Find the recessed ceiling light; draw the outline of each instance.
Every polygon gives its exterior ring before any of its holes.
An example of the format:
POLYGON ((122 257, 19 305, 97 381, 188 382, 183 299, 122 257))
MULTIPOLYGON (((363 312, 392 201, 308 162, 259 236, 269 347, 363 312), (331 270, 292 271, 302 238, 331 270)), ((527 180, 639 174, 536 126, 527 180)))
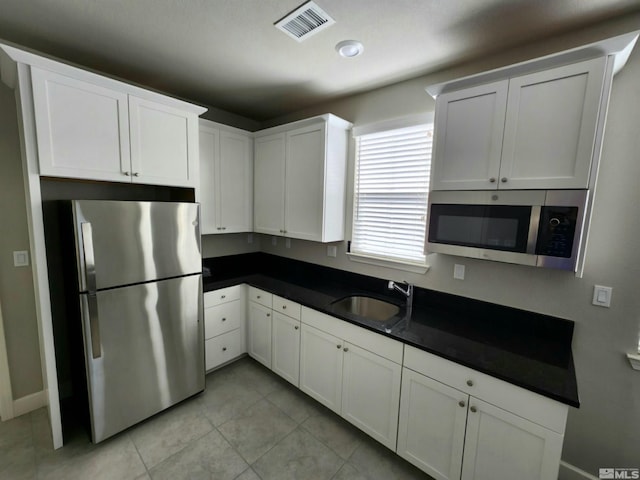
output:
POLYGON ((336 46, 336 50, 340 55, 344 57, 349 58, 355 57, 359 55, 363 52, 364 48, 362 43, 354 40, 347 40, 339 42, 336 46))

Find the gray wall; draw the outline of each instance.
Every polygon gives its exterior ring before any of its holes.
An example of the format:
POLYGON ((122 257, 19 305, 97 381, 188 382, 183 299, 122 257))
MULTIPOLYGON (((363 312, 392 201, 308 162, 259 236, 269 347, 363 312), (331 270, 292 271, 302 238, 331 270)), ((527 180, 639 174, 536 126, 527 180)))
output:
POLYGON ((206 235, 202 236, 202 252, 203 258, 207 258, 231 255, 248 253, 260 251, 261 247, 261 241, 262 235, 257 234, 240 233, 236 234, 214 235, 206 235), (249 243, 249 235, 251 239, 251 243, 249 243))
MULTIPOLYGON (((344 255, 346 243, 339 243, 338 258, 326 257, 326 246, 308 242, 293 240, 290 250, 281 241, 274 248, 270 240, 262 239, 262 251, 365 274, 393 279, 405 279, 422 287, 475 298, 570 319, 576 322, 573 346, 582 408, 570 410, 562 459, 597 476, 598 468, 608 466, 640 466, 636 433, 640 425, 640 373, 631 369, 624 353, 637 350, 640 327, 640 296, 638 292, 640 269, 638 246, 640 235, 640 188, 640 126, 640 46, 636 46, 626 67, 615 77, 608 117, 584 277, 578 280, 570 273, 437 255, 429 255, 430 270, 424 276, 352 262, 344 255), (611 309, 591 306, 591 298, 594 284, 613 286, 611 309), (466 264, 466 279, 461 281, 453 279, 453 263, 466 264)), ((435 104, 423 89, 429 84, 509 64, 630 31, 640 29, 640 16, 636 15, 580 33, 522 48, 430 76, 404 82, 368 93, 339 100, 265 123, 271 125, 328 112, 334 113, 359 125, 400 116, 432 111, 435 104)))
POLYGON ((15 98, 12 90, 0 83, 0 301, 2 308, 13 398, 16 399, 39 391, 43 389, 35 306, 35 300, 31 267, 13 267, 13 250, 29 250, 29 241, 19 139, 15 98))

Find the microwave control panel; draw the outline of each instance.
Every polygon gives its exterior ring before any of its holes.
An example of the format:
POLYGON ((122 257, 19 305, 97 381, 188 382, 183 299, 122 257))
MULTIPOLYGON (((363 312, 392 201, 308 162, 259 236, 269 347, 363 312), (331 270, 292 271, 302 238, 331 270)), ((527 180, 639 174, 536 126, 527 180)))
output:
POLYGON ((578 209, 577 207, 561 207, 545 206, 541 208, 540 221, 536 246, 536 254, 554 257, 569 258, 571 257, 576 232, 578 209))

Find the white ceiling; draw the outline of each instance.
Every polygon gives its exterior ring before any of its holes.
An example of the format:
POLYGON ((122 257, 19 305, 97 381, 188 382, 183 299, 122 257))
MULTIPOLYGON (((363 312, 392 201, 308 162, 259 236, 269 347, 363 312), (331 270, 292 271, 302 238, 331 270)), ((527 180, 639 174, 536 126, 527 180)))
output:
POLYGON ((316 0, 317 4, 336 20, 336 24, 298 44, 272 25, 299 6, 304 0, 0 0, 0 38, 112 75, 205 105, 219 108, 257 120, 268 119, 337 97, 367 90, 438 70, 472 58, 496 52, 544 37, 582 28, 601 21, 640 10, 640 0, 316 0), (366 51, 359 57, 350 60, 339 57, 333 48, 345 38, 362 41, 366 51))

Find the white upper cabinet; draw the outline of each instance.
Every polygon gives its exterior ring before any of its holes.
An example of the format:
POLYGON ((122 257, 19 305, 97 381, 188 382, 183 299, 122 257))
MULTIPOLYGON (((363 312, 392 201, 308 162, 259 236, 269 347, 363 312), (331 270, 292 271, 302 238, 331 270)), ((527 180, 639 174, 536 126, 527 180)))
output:
POLYGON ((497 178, 500 167, 508 84, 508 80, 493 83, 437 96, 434 147, 433 172, 432 190, 470 190, 495 188, 497 178))
POLYGON ((606 58, 597 59, 514 78, 509 81, 509 87, 500 173, 500 188, 524 189, 529 188, 566 189, 587 187, 594 153, 594 146, 603 87, 606 58))
POLYGON ((35 68, 31 69, 40 170, 41 175, 81 178, 94 178, 113 181, 130 181, 126 174, 131 173, 130 162, 128 112, 128 95, 62 75, 35 68))
POLYGON ((604 85, 609 84, 606 80, 607 57, 595 59, 512 77, 500 81, 444 93, 437 97, 436 104, 434 166, 432 184, 432 190, 533 189, 563 189, 588 188, 593 162, 598 162, 599 148, 599 133, 603 127, 606 108, 602 107, 604 85))
POLYGON ((41 175, 107 181, 128 182, 185 187, 196 187, 198 182, 198 129, 197 116, 207 110, 168 97, 32 55, 24 54, 31 62, 31 76, 38 159, 41 175), (47 68, 39 68, 41 63, 47 68))
POLYGON ((222 126, 213 122, 201 119, 199 136, 200 144, 200 193, 202 228, 202 234, 250 232, 253 228, 253 141, 250 133, 222 126))
POLYGON ((285 209, 284 205, 285 193, 285 137, 284 133, 255 138, 254 175, 254 231, 261 233, 276 235, 283 235, 285 209))
POLYGON ((197 182, 198 156, 192 152, 197 152, 197 116, 179 109, 129 95, 129 116, 131 151, 131 170, 139 183, 181 186, 192 186, 197 182))
POLYGON ((255 133, 254 228, 256 232, 322 242, 344 240, 344 219, 348 131, 352 124, 327 113, 322 116, 255 133))

